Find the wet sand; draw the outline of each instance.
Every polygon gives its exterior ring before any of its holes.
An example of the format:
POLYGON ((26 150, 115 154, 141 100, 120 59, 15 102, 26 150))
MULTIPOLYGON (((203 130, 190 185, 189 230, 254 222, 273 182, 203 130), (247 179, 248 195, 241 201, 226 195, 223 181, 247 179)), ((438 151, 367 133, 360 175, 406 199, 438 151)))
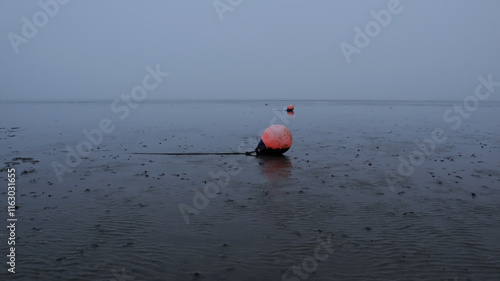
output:
MULTIPOLYGON (((395 102, 296 102, 293 117, 280 110, 289 102, 267 101, 229 102, 155 102, 141 104, 123 120, 109 108, 109 103, 5 103, 0 105, 0 125, 2 198, 6 197, 6 168, 15 167, 17 179, 16 275, 8 274, 6 265, 0 275, 2 280, 89 280, 158 280, 500 280, 500 138, 499 103, 482 105, 455 130, 441 116, 454 102, 427 103, 395 102), (285 124, 295 138, 292 147, 282 158, 260 158, 242 155, 191 155, 181 156, 137 155, 133 152, 231 152, 253 148, 261 132, 271 123, 285 124), (109 118, 115 127, 72 171, 64 174, 60 183, 52 167, 53 162, 65 163, 68 150, 87 138, 80 131, 96 129, 103 118, 109 118), (408 177, 397 170, 402 160, 419 148, 414 141, 428 139, 436 128, 443 129, 447 141, 437 144, 408 177), (387 174, 396 181, 392 189, 387 182, 387 174)), ((0 252, 8 255, 6 230, 0 234, 0 252)))

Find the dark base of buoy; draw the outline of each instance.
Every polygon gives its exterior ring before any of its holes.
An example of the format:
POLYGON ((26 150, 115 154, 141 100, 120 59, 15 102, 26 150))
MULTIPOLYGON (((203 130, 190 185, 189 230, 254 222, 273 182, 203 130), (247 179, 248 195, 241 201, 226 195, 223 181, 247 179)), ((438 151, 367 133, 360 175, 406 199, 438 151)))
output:
POLYGON ((257 153, 256 158, 266 160, 271 160, 276 159, 281 160, 281 159, 285 160, 289 160, 290 158, 288 156, 281 154, 258 154, 257 153))
POLYGON ((267 155, 281 155, 287 151, 289 150, 287 149, 267 149, 265 150, 260 150, 262 151, 257 150, 255 151, 258 156, 267 155))
POLYGON ((281 155, 287 151, 288 151, 288 148, 284 149, 277 149, 267 148, 263 142, 261 139, 255 151, 257 155, 281 155))
POLYGON ((274 149, 266 147, 263 141, 261 139, 258 145, 255 150, 256 154, 259 155, 280 155, 288 151, 288 148, 284 149, 274 149))
POLYGON ((287 112, 293 112, 293 108, 291 111, 290 109, 286 109, 287 112))

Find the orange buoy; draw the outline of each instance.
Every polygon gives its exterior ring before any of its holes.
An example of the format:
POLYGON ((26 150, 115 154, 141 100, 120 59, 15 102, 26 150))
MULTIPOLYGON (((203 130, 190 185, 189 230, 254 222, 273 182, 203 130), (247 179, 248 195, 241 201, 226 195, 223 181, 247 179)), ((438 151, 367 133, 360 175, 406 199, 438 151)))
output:
POLYGON ((286 111, 288 112, 292 112, 294 110, 294 106, 292 105, 290 105, 288 106, 286 111))
POLYGON ((258 154, 280 154, 284 153, 291 147, 292 143, 292 135, 288 128, 282 125, 272 125, 265 130, 257 147, 255 151, 258 154))

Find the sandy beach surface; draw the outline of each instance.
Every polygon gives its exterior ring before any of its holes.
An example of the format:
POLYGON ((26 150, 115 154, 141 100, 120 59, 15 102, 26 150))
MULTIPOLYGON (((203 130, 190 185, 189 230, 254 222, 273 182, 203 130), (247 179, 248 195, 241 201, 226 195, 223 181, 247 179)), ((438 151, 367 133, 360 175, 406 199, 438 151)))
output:
POLYGON ((0 103, 0 173, 4 231, 0 232, 1 280, 347 280, 500 280, 500 103, 485 103, 465 116, 449 111, 462 102, 410 102, 294 101, 295 113, 292 117, 282 110, 290 101, 218 101, 202 102, 180 101, 144 102, 133 108, 112 108, 111 102, 36 103, 0 103), (261 133, 271 124, 284 124, 292 133, 294 143, 284 157, 260 158, 242 155, 186 155, 176 156, 132 154, 154 152, 196 152, 209 153, 254 150, 261 133), (15 169, 16 187, 15 274, 8 273, 9 252, 7 222, 7 180, 10 167, 15 169))

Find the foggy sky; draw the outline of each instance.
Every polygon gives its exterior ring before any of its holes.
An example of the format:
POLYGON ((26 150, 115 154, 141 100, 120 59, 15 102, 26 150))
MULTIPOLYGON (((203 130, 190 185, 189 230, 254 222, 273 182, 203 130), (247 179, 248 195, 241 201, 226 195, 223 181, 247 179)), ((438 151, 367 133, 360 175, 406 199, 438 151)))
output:
MULTIPOLYGON (((222 14, 222 22, 211 0, 200 1, 170 0, 127 1, 123 0, 73 0, 66 4, 58 4, 58 11, 25 43, 19 43, 17 55, 8 36, 12 33, 22 37, 23 17, 32 23, 34 14, 43 10, 38 1, 18 0, 0 0, 0 100, 113 100, 140 84, 148 66, 160 65, 161 70, 171 74, 156 89, 147 94, 149 99, 239 99, 430 100, 461 100, 474 93, 478 76, 492 74, 495 81, 500 81, 500 0, 461 1, 457 0, 417 1, 401 0, 398 14, 391 14, 391 19, 368 44, 352 55, 349 64, 339 45, 344 42, 355 47, 355 27, 362 29, 374 18, 370 11, 388 10, 389 0, 352 1, 240 0, 219 0, 223 3, 233 3, 232 10, 222 14)), ((500 101, 500 88, 490 99, 500 101)), ((40 0, 46 3, 56 0, 40 0)))

